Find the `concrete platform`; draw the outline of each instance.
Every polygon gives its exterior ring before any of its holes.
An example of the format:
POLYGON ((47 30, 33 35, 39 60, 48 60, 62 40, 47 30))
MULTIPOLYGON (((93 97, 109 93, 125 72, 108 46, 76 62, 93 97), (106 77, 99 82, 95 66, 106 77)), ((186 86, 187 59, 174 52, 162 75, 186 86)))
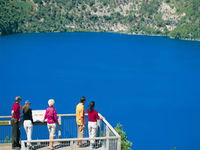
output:
MULTIPOLYGON (((59 143, 55 143, 55 150, 90 150, 90 147, 89 146, 83 147, 81 147, 81 148, 76 145, 68 146, 60 145, 59 143)), ((0 150, 12 150, 12 148, 10 144, 0 144, 0 150)), ((49 150, 48 147, 42 146, 34 146, 36 147, 32 150, 49 150)), ((100 147, 99 148, 95 148, 95 150, 105 150, 104 148, 100 147)), ((15 149, 18 150, 23 150, 21 149, 15 149)))

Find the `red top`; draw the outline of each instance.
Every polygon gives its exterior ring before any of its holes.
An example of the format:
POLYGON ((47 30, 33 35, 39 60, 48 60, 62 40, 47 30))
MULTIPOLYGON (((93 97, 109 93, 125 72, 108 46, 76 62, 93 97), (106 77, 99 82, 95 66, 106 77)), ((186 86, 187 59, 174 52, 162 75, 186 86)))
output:
POLYGON ((45 119, 47 119, 47 123, 50 124, 56 123, 58 119, 57 113, 55 108, 52 106, 51 106, 47 108, 46 111, 44 118, 45 119))
POLYGON ((87 113, 88 111, 88 121, 93 122, 97 122, 97 119, 101 119, 100 118, 97 111, 93 110, 91 113, 88 109, 87 113))
POLYGON ((19 103, 16 103, 16 101, 13 105, 12 109, 14 112, 13 116, 11 116, 19 121, 20 119, 20 107, 19 103))

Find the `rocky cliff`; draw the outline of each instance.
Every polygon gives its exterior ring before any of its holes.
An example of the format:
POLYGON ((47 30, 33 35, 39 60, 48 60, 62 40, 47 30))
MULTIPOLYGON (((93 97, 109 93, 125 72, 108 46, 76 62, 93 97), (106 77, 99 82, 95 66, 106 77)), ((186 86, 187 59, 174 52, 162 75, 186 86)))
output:
POLYGON ((180 39, 185 39, 200 40, 200 0, 121 0, 0 0, 0 33, 3 34, 15 33, 32 32, 54 32, 77 31, 89 31, 112 32, 118 32, 134 34, 155 35, 164 35, 180 39))

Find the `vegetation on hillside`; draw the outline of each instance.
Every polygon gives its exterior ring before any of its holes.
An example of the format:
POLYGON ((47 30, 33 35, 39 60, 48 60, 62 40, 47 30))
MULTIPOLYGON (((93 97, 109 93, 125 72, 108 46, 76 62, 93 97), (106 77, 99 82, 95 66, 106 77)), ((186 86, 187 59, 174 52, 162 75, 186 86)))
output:
POLYGON ((121 150, 131 150, 132 143, 129 141, 128 140, 128 139, 124 130, 123 129, 122 125, 120 124, 118 124, 115 129, 121 137, 121 150))
POLYGON ((134 34, 155 35, 164 35, 179 39, 183 39, 200 40, 200 0, 126 0, 0 0, 0 34, 20 33, 31 32, 54 32, 77 31, 90 31, 113 32, 118 32, 134 34))

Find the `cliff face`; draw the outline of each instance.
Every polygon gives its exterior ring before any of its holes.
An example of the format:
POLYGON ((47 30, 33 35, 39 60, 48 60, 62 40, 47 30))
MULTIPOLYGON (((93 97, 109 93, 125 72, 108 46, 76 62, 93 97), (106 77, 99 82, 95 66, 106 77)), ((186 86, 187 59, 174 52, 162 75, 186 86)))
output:
POLYGON ((4 34, 20 32, 48 32, 71 31, 98 31, 121 32, 134 34, 161 35, 165 35, 182 39, 200 39, 200 0, 122 0, 2 0, 0 3, 0 32, 4 34))

